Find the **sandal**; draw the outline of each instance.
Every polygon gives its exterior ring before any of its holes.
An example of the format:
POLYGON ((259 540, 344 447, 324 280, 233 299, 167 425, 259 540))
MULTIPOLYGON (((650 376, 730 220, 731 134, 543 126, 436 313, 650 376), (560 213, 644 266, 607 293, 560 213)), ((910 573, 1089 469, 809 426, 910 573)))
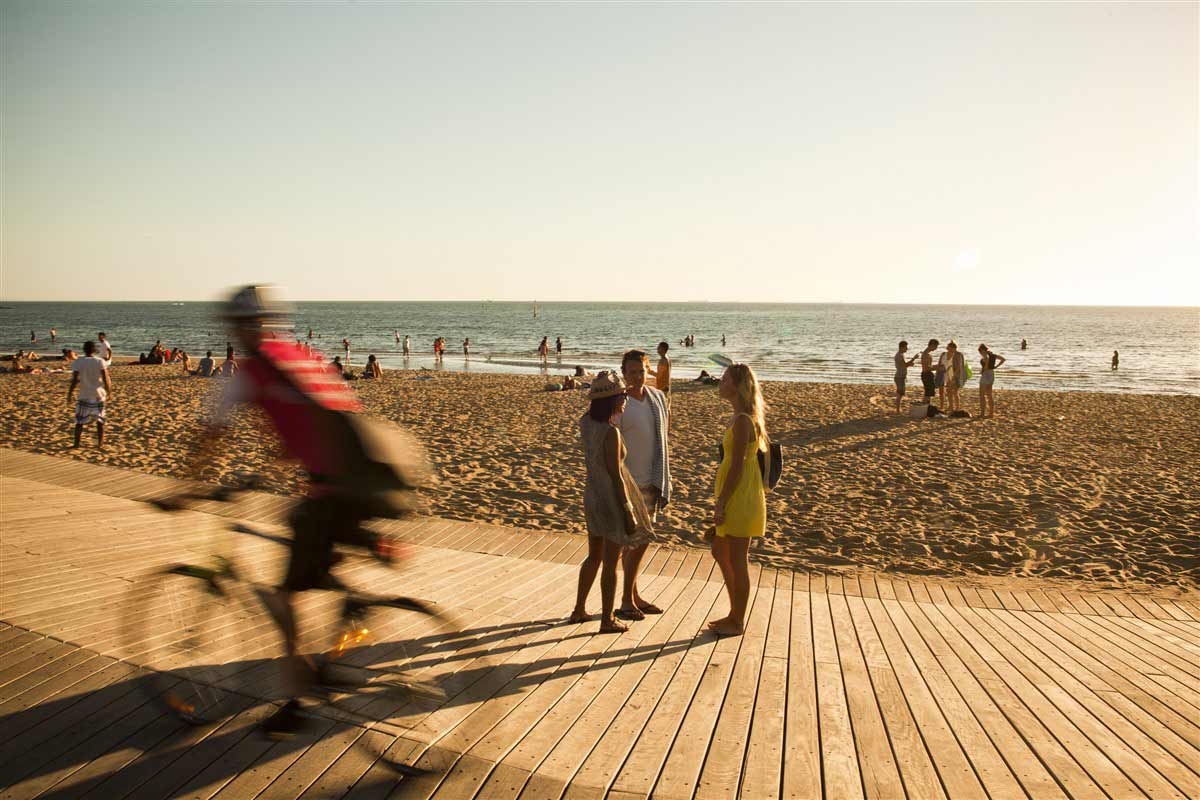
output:
POLYGON ((614 616, 620 619, 631 621, 639 621, 644 619, 645 615, 642 610, 635 607, 631 608, 622 608, 614 612, 614 616))
POLYGON ((644 603, 637 606, 640 611, 645 615, 659 615, 664 613, 663 610, 652 603, 644 603))

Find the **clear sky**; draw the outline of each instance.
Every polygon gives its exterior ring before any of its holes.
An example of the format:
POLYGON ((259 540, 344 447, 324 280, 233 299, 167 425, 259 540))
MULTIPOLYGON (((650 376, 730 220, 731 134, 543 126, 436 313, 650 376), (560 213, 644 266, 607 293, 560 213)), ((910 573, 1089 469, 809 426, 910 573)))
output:
POLYGON ((1198 3, 714 4, 73 3, 36 1, 0 3, 2 299, 210 299, 229 285, 254 281, 281 282, 296 299, 698 300, 1200 305, 1198 3))

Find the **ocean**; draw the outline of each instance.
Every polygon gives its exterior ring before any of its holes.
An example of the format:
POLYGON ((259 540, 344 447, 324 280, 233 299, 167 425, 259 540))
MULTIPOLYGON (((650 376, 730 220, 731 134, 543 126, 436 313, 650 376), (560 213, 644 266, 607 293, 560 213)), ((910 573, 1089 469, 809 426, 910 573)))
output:
MULTIPOLYGON (((536 319, 532 302, 304 302, 295 307, 298 336, 314 330, 314 344, 331 356, 342 353, 342 337, 352 340, 351 364, 359 365, 373 352, 385 368, 440 369, 476 372, 565 374, 577 364, 591 370, 618 366, 620 352, 635 347, 652 352, 661 339, 670 342, 676 378, 694 378, 702 368, 720 374, 708 356, 717 352, 750 363, 764 380, 891 385, 897 341, 907 339, 911 356, 922 350, 929 338, 956 340, 974 366, 978 364, 977 346, 983 342, 1008 360, 997 372, 996 388, 1200 395, 1200 308, 680 303, 538 303, 536 319), (444 364, 435 366, 431 343, 439 335, 448 340, 444 364), (546 368, 535 353, 542 336, 548 336, 552 355, 546 368), (394 334, 411 336, 414 356, 404 360, 394 334), (561 362, 554 356, 554 340, 561 336, 565 342, 561 362), (1120 351, 1120 370, 1110 370, 1112 351, 1120 351), (471 359, 462 357, 463 338, 471 339, 471 359), (696 347, 686 349, 680 341, 694 334, 696 347)), ((60 347, 79 348, 103 329, 119 355, 135 357, 159 340, 199 357, 208 348, 221 357, 227 340, 215 303, 7 302, 0 309, 0 353, 30 348, 30 331, 36 331, 38 353, 52 353, 48 329, 56 327, 60 347)), ((909 385, 919 389, 918 369, 910 371, 909 385)))

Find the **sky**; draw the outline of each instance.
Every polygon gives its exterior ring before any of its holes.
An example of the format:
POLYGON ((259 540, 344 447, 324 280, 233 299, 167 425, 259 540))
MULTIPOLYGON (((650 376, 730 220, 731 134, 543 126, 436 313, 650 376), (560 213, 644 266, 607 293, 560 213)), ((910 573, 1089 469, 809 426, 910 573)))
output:
POLYGON ((204 300, 246 282, 275 282, 300 300, 611 300, 1152 305, 1200 305, 1200 16, 1197 2, 726 4, 73 3, 0 1, 0 300, 204 300))

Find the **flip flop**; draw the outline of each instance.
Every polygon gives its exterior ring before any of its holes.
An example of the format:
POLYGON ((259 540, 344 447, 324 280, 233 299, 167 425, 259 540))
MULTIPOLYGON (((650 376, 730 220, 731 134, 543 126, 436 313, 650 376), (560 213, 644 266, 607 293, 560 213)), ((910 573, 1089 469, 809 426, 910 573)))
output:
POLYGON ((645 618, 643 611, 635 607, 631 609, 620 609, 613 613, 619 619, 631 621, 639 621, 645 618))
POLYGON ((664 613, 662 609, 651 603, 646 603, 637 607, 645 615, 658 615, 664 613))

